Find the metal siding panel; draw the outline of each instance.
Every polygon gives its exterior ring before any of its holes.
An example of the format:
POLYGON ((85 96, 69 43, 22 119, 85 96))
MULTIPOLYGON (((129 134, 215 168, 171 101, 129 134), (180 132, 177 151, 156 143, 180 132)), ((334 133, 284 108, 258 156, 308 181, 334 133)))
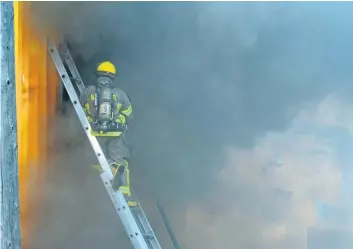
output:
POLYGON ((1 32, 0 39, 0 72, 1 81, 0 104, 1 113, 0 116, 0 135, 1 139, 0 152, 1 163, 0 196, 0 212, 1 216, 0 223, 1 227, 0 236, 1 239, 0 248, 5 248, 20 249, 19 214, 18 205, 19 207, 18 192, 18 167, 17 142, 16 101, 16 96, 14 66, 14 24, 13 19, 14 11, 12 2, 0 2, 0 28, 1 32))

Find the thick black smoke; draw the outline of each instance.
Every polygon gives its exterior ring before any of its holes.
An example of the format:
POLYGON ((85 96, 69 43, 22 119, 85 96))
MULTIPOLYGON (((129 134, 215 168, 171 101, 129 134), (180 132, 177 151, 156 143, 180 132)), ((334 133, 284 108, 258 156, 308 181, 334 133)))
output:
MULTIPOLYGON (((116 63, 119 75, 116 83, 131 96, 135 119, 131 137, 133 148, 133 169, 142 181, 157 193, 164 202, 183 208, 198 200, 203 200, 213 189, 217 176, 225 164, 224 150, 228 147, 245 149, 254 147, 256 141, 270 132, 286 131, 302 106, 309 104, 317 104, 330 94, 337 94, 342 98, 350 97, 352 75, 353 31, 351 27, 353 6, 349 3, 154 3, 97 3, 79 2, 73 3, 34 3, 38 20, 66 34, 85 82, 93 82, 94 68, 98 61, 109 59, 116 63)), ((260 248, 254 245, 250 248, 260 248)))

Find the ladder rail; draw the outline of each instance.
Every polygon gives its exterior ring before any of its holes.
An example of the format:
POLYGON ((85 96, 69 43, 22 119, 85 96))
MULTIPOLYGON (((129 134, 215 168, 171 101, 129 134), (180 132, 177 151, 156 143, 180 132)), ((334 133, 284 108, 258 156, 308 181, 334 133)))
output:
POLYGON ((81 77, 73 60, 70 52, 65 42, 61 42, 60 46, 61 44, 64 53, 63 54, 64 60, 69 69, 72 76, 75 81, 75 82, 80 93, 81 94, 84 92, 85 88, 85 86, 81 77))
POLYGON ((138 203, 140 210, 140 212, 136 213, 136 217, 139 221, 143 229, 146 234, 151 234, 151 236, 155 238, 154 240, 150 241, 152 245, 152 248, 161 248, 161 247, 158 240, 157 241, 156 236, 151 226, 146 217, 147 217, 144 211, 140 205, 139 203, 138 203))
POLYGON ((85 131, 96 154, 98 160, 102 167, 105 172, 110 172, 109 176, 112 180, 113 176, 106 158, 98 143, 97 139, 90 134, 91 127, 88 121, 83 109, 80 104, 79 97, 78 97, 69 77, 67 72, 56 48, 48 41, 48 46, 50 54, 59 73, 60 78, 64 85, 73 104, 75 110, 85 131))
MULTIPOLYGON (((132 244, 134 249, 150 249, 145 239, 144 235, 141 231, 130 208, 127 203, 121 191, 114 191, 110 182, 113 177, 113 175, 111 171, 107 160, 96 138, 90 134, 91 127, 80 103, 79 99, 59 54, 59 53, 54 44, 48 41, 48 49, 51 56, 61 79, 73 104, 74 108, 90 142, 95 152, 97 158, 103 170, 100 176, 114 206, 120 218, 132 244)), ((151 228, 152 235, 154 236, 152 246, 155 245, 152 249, 159 249, 161 248, 158 241, 155 236, 151 228)), ((139 210, 145 221, 149 224, 147 219, 144 215, 142 208, 138 205, 139 210)))

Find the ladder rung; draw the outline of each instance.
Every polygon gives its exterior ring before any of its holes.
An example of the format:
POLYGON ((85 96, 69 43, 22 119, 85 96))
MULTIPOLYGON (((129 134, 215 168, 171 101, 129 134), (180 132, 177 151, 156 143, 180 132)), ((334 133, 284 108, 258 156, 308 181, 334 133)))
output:
POLYGON ((143 233, 142 236, 149 239, 153 239, 154 238, 153 234, 149 233, 145 234, 147 233, 143 233))
POLYGON ((72 79, 75 83, 79 84, 83 84, 83 83, 80 79, 72 77, 69 78, 72 79))
POLYGON ((134 207, 130 207, 131 211, 135 214, 137 214, 140 210, 141 209, 137 206, 132 206, 134 207))

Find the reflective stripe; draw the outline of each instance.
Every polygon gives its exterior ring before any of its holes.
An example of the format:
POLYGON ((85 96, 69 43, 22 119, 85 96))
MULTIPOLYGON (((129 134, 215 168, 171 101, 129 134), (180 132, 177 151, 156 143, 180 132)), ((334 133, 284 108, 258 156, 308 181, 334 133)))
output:
MULTIPOLYGON (((130 187, 126 186, 120 186, 119 190, 125 195, 131 196, 131 192, 130 187)), ((128 172, 125 174, 130 174, 128 172)))
POLYGON ((90 94, 90 97, 91 101, 94 101, 95 98, 94 94, 90 94))
MULTIPOLYGON (((126 181, 126 185, 124 186, 120 186, 119 190, 125 195, 130 196, 131 196, 130 181, 130 174, 128 162, 125 160, 124 159, 125 165, 126 181)), ((120 166, 119 164, 118 168, 118 170, 120 166)))
POLYGON ((91 114, 90 111, 90 107, 88 103, 87 103, 84 105, 86 110, 89 115, 91 114))
POLYGON ((117 111, 119 112, 122 106, 121 102, 120 104, 119 102, 117 105, 117 111))
POLYGON ((108 136, 117 137, 121 135, 123 133, 121 132, 107 132, 107 133, 92 131, 91 129, 91 135, 94 136, 101 136, 103 137, 108 136))
POLYGON ((120 112, 127 116, 130 116, 132 112, 132 107, 130 104, 129 107, 126 109, 120 112))
POLYGON ((129 165, 128 161, 124 160, 126 168, 129 169, 129 165))
POLYGON ((119 114, 115 121, 116 122, 123 124, 125 124, 126 120, 125 116, 121 114, 119 114))
POLYGON ((83 109, 85 109, 87 113, 86 114, 88 115, 86 115, 89 122, 92 122, 93 120, 90 115, 91 115, 90 111, 90 107, 88 103, 87 102, 84 106, 85 108, 83 109))

